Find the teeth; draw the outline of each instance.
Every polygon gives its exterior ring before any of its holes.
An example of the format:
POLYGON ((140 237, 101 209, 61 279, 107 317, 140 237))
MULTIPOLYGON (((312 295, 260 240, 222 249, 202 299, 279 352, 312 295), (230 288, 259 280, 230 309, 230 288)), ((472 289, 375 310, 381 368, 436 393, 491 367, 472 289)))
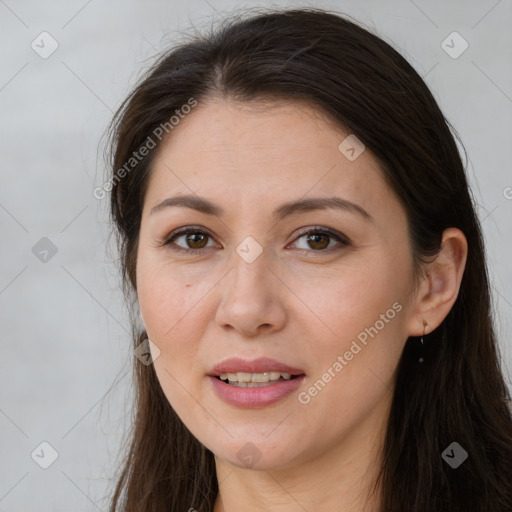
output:
POLYGON ((257 387, 258 385, 262 385, 269 382, 277 382, 281 377, 285 380, 291 380, 291 374, 282 372, 269 371, 271 372, 257 373, 248 373, 244 372, 230 373, 220 373, 220 379, 224 381, 228 380, 230 384, 237 385, 243 384, 246 387, 257 387))

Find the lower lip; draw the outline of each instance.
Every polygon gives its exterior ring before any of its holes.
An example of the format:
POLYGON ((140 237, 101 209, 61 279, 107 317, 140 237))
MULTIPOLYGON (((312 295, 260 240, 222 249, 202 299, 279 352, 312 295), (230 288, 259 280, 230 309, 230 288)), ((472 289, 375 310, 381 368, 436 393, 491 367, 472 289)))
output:
POLYGON ((284 380, 267 386, 255 387, 241 387, 229 385, 215 377, 209 376, 209 378, 217 395, 225 402, 235 407, 248 408, 260 408, 268 406, 277 402, 299 388, 305 377, 304 375, 286 381, 284 380))

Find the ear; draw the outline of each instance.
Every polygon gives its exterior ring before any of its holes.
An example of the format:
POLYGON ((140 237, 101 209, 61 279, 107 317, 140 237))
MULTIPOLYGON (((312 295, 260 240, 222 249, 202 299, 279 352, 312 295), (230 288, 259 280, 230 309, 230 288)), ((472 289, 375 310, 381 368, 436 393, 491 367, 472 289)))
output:
POLYGON ((428 264, 426 276, 420 285, 415 299, 408 329, 408 336, 419 336, 430 333, 439 326, 448 314, 457 298, 466 263, 468 246, 466 238, 462 231, 456 228, 448 228, 443 233, 440 251, 434 260, 428 264))

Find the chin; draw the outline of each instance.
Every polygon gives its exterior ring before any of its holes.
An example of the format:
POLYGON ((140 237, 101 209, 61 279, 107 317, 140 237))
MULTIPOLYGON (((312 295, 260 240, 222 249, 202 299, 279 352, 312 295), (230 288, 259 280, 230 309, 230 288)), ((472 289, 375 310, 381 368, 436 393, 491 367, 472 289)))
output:
POLYGON ((285 469, 293 465, 300 455, 296 451, 297 447, 297 443, 285 444, 285 440, 273 439, 272 442, 264 437, 255 437, 245 436, 243 440, 235 441, 230 441, 228 445, 218 446, 213 445, 209 448, 214 454, 216 458, 220 460, 242 469, 265 470, 278 470, 285 469))

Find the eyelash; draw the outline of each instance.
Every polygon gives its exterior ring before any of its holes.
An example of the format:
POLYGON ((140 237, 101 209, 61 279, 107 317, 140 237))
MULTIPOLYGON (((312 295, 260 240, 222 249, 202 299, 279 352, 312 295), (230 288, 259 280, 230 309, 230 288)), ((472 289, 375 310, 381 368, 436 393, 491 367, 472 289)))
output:
MULTIPOLYGON (((345 236, 328 228, 317 226, 298 233, 294 241, 301 238, 306 235, 317 234, 325 234, 339 242, 341 247, 337 247, 320 250, 312 250, 300 249, 304 251, 318 253, 329 253, 334 250, 335 251, 347 246, 351 245, 350 240, 345 236)), ((172 247, 171 243, 177 238, 183 235, 192 234, 204 234, 210 238, 214 238, 210 234, 203 230, 192 226, 188 226, 170 234, 160 246, 167 246, 172 250, 178 252, 183 252, 192 255, 203 254, 206 248, 198 249, 184 248, 177 246, 172 247)))

